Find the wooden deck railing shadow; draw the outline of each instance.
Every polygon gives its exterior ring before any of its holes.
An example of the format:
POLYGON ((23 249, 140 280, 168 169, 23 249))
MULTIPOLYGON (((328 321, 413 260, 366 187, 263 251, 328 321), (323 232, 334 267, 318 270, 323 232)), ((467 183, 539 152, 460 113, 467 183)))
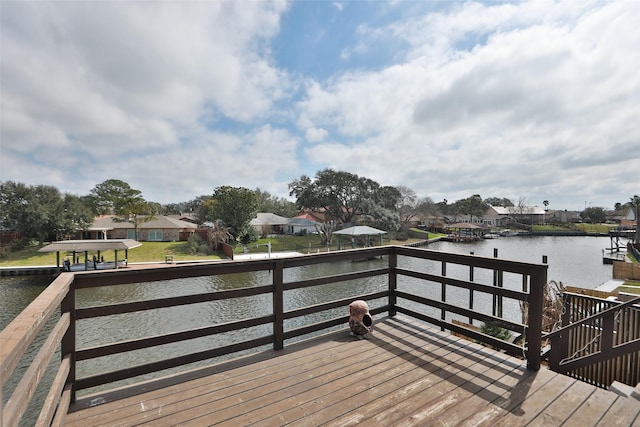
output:
MULTIPOLYGON (((20 374, 23 356, 47 321, 60 310, 60 318, 40 348, 38 354, 5 399, 0 395, 0 427, 15 426, 23 416, 44 371, 57 348, 61 348, 61 360, 56 365, 56 374, 35 424, 45 426, 58 424, 71 407, 82 408, 104 400, 107 394, 113 399, 135 392, 135 384, 78 398, 78 392, 176 368, 266 346, 281 351, 287 341, 302 338, 346 323, 347 315, 331 315, 331 310, 344 309, 355 298, 374 302, 371 311, 374 315, 403 313, 516 355, 525 356, 529 370, 539 370, 541 360, 542 298, 547 269, 546 265, 448 253, 410 247, 382 246, 370 248, 276 259, 176 265, 150 269, 125 269, 95 272, 63 273, 0 334, 0 391, 8 390, 9 380, 20 374), (271 295, 272 313, 206 326, 77 349, 77 321, 165 308, 256 296, 271 295), (77 292, 83 289, 250 272, 270 272, 271 283, 237 289, 88 307, 77 307, 77 292), (76 368, 78 362, 204 337, 270 324, 272 333, 222 346, 110 371, 79 377, 76 368), (289 291, 336 283, 355 281, 379 276, 387 277, 387 286, 379 291, 351 296, 291 310, 284 310, 284 294, 289 291), (286 282, 284 274, 288 269, 326 263, 357 261, 379 257, 385 261, 382 267, 328 276, 312 277, 286 282), (474 295, 488 294, 501 305, 504 298, 524 303, 528 325, 503 318, 500 312, 486 313, 474 306, 474 295), (513 344, 453 323, 452 317, 463 317, 473 321, 489 323, 524 334, 521 344, 513 344), (439 264, 439 273, 398 267, 404 257, 439 264), (466 306, 447 301, 447 292, 452 289, 464 289, 470 297, 466 306), (484 270, 499 278, 494 284, 480 283, 474 278, 474 272, 484 270), (458 266, 468 272, 468 278, 447 273, 447 266, 458 266), (291 323, 319 313, 327 313, 320 321, 291 323), (404 284, 408 281, 418 282, 418 287, 430 292, 414 292, 404 284), (503 272, 514 276, 512 285, 503 280, 503 272), (435 309, 441 316, 433 315, 435 309)), ((155 386, 145 379, 145 390, 155 386)))
POLYGON ((565 374, 602 388, 608 388, 615 380, 635 387, 640 381, 640 296, 625 303, 566 292, 563 296, 563 307, 562 328, 545 336, 551 344, 548 356, 549 366, 554 371, 565 374))
MULTIPOLYGON (((507 405, 509 412, 518 415, 524 414, 520 404, 524 401, 524 397, 528 395, 536 377, 537 371, 523 368, 521 364, 501 353, 479 356, 475 348, 461 348, 459 339, 450 338, 440 335, 434 337, 414 324, 399 319, 395 321, 397 330, 403 330, 411 335, 420 334, 425 345, 417 346, 408 340, 388 335, 392 340, 397 341, 419 353, 421 357, 412 357, 405 351, 398 349, 396 353, 419 368, 472 393, 477 389, 475 383, 467 381, 466 378, 482 379, 493 387, 510 394, 484 390, 481 397, 488 403, 499 406, 507 405), (444 367, 440 364, 436 365, 429 362, 440 358, 437 354, 427 347, 442 345, 443 341, 468 363, 460 364, 456 360, 448 362, 444 367), (491 377, 483 377, 483 372, 491 372, 491 377), (515 387, 508 379, 514 379, 518 382, 515 387), (473 362, 473 367, 469 368, 469 360, 473 362), (496 379, 496 373, 503 375, 496 379), (510 382, 505 385, 504 381, 510 382)), ((388 350, 395 352, 393 348, 388 350)))

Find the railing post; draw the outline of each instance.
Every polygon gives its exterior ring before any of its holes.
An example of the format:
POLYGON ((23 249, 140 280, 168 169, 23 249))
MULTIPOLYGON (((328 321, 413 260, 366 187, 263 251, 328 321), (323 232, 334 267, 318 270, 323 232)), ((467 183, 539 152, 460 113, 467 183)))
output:
MULTIPOLYGON (((503 311, 502 309, 503 305, 503 301, 502 296, 497 295, 493 294, 493 308, 492 312, 493 316, 499 317, 503 317, 503 311)), ((503 287, 503 270, 493 270, 493 286, 499 287, 503 287)), ((494 247, 494 258, 498 258, 498 249, 494 247)))
MULTIPOLYGON (((469 310, 473 311, 474 303, 474 291, 473 289, 469 289, 469 310)), ((474 266, 470 264, 469 269, 469 281, 472 282, 474 281, 474 266)), ((470 325, 473 324, 473 318, 471 317, 470 316, 468 321, 470 325)), ((470 254, 470 255, 474 256, 474 254, 473 250, 470 254)))
POLYGON ((396 313, 397 298, 396 294, 397 284, 397 255, 395 249, 391 249, 388 256, 389 276, 388 281, 389 291, 389 295, 388 300, 389 306, 388 315, 391 317, 396 316, 397 312, 396 313))
POLYGON ((614 335, 615 321, 615 316, 616 312, 612 312, 605 315, 602 320, 601 341, 600 350, 603 354, 611 350, 613 346, 614 335))
POLYGON ((70 386, 71 392, 71 403, 76 402, 76 388, 75 384, 76 380, 76 357, 75 353, 76 349, 76 294, 75 279, 70 284, 68 292, 61 303, 61 315, 68 312, 70 316, 70 323, 68 328, 61 341, 61 358, 63 359, 69 354, 70 366, 68 376, 66 382, 66 386, 70 386))
MULTIPOLYGON (((441 300, 443 303, 446 302, 446 283, 444 279, 446 276, 446 261, 442 261, 441 268, 441 275, 443 279, 441 283, 441 300)), ((444 321, 446 320, 446 311, 443 307, 443 309, 441 309, 441 320, 444 321)), ((442 326, 441 331, 445 330, 444 326, 442 326)))
POLYGON ((283 293, 284 289, 283 282, 283 261, 276 261, 274 270, 273 271, 273 304, 274 322, 273 326, 274 332, 274 350, 280 350, 284 348, 284 313, 283 293))
POLYGON ((546 268, 543 270, 539 270, 531 275, 530 291, 528 299, 528 327, 526 333, 527 350, 526 354, 527 358, 527 368, 531 370, 539 370, 541 362, 541 351, 543 307, 543 297, 544 287, 547 279, 546 268))

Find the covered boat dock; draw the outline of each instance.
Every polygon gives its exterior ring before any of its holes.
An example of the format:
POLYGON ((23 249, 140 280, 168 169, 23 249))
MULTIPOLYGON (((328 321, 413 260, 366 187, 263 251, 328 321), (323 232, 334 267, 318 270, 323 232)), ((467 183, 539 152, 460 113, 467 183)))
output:
POLYGON ((70 271, 82 271, 118 268, 126 265, 128 257, 128 250, 142 245, 142 243, 132 239, 107 239, 105 240, 69 240, 53 242, 39 250, 39 252, 56 252, 56 264, 59 270, 70 271), (100 254, 105 251, 114 250, 114 261, 105 262, 103 258, 100 254), (65 259, 61 267, 60 252, 72 253, 73 262, 65 259), (75 262, 77 253, 84 253, 84 263, 79 263, 75 262), (118 259, 118 251, 125 250, 125 257, 121 260, 118 259), (89 261, 89 252, 97 252, 92 261, 89 261))

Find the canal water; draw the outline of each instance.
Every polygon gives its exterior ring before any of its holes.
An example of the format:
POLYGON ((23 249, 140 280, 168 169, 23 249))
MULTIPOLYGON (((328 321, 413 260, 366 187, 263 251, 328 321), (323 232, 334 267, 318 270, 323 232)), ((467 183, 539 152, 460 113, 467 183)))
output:
MULTIPOLYGON (((602 263, 602 250, 610 244, 609 237, 504 237, 470 243, 434 242, 427 248, 450 252, 493 257, 496 249, 500 259, 540 263, 545 255, 549 264, 548 279, 583 288, 594 288, 611 279, 613 267, 602 263)), ((271 310, 271 296, 265 295, 231 301, 218 301, 192 305, 187 308, 179 307, 93 319, 90 323, 78 322, 78 347, 87 347, 116 341, 200 327, 236 319, 269 314, 271 310), (180 319, 180 325, 173 324, 165 319, 180 319)), ((78 292, 78 307, 121 302, 125 294, 127 301, 152 299, 269 284, 271 280, 268 271, 215 277, 206 277, 82 290, 78 292)), ((200 351, 211 347, 214 339, 216 347, 240 339, 244 340, 271 333, 271 326, 267 325, 249 330, 155 348, 151 350, 115 355, 95 361, 90 365, 78 364, 79 377, 110 369, 114 366, 130 366, 155 359, 200 351)), ((354 295, 382 290, 388 285, 385 277, 376 277, 368 279, 285 292, 285 310, 321 303, 354 295)), ((20 276, 16 277, 0 277, 0 329, 4 328, 51 282, 51 276, 20 276)), ((381 260, 371 260, 361 263, 339 263, 301 267, 285 272, 285 281, 380 267, 386 262, 381 260)), ((304 324, 347 314, 346 309, 316 314, 316 319, 304 318, 304 324)), ((453 289, 446 299, 455 304, 457 299, 464 301, 468 300, 467 291, 453 289)), ((425 264, 413 265, 421 260, 401 259, 400 266, 424 272, 425 264)), ((422 295, 424 289, 410 280, 404 280, 400 287, 422 295)), ((505 306, 506 317, 518 322, 520 314, 517 305, 505 306)), ((490 309, 491 301, 477 298, 475 308, 485 312, 490 309)), ((294 319, 285 328, 299 326, 300 319, 294 319)), ((5 400, 10 394, 5 390, 5 400)), ((456 273, 448 270, 448 276, 456 273)), ((476 281, 484 283, 480 276, 476 281)), ((431 315, 439 316, 435 310, 431 315)), ((8 388, 16 387, 14 382, 8 388)))

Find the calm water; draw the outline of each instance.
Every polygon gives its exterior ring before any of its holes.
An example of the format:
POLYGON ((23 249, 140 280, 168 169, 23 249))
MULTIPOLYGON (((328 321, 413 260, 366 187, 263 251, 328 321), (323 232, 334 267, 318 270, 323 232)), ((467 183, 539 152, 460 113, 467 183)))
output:
MULTIPOLYGON (((498 249, 499 258, 521 261, 541 263, 543 256, 547 255, 549 267, 548 279, 562 282, 566 285, 571 285, 586 288, 594 288, 611 279, 612 267, 602 263, 602 249, 608 247, 610 242, 608 237, 508 237, 469 243, 437 242, 432 244, 427 248, 466 254, 473 252, 477 255, 493 257, 494 249, 498 249)), ((4 327, 34 299, 51 282, 51 276, 20 276, 18 277, 0 277, 0 330, 4 327)), ((248 274, 241 277, 220 279, 208 278, 201 283, 193 283, 198 281, 185 279, 177 286, 157 286, 150 284, 127 288, 128 294, 140 299, 159 297, 158 292, 171 293, 170 289, 178 287, 189 292, 195 292, 256 285, 271 279, 255 274, 248 274)), ((122 294, 118 286, 107 289, 97 289, 81 294, 79 304, 89 305, 97 303, 113 302, 113 297, 122 294)), ((300 276, 322 274, 327 266, 311 266, 292 274, 300 276), (319 268, 323 271, 313 270, 319 268)), ((313 303, 309 298, 320 298, 319 292, 323 292, 317 289, 302 294, 291 296, 292 300, 301 298, 308 302, 313 303)), ((330 268, 345 269, 350 267, 336 266, 330 268)), ((326 293, 333 294, 337 289, 331 289, 326 293)), ((228 309, 221 309, 223 314, 228 309)))
POLYGON ((586 237, 539 236, 537 237, 505 237, 494 239, 488 239, 470 243, 438 242, 430 245, 429 248, 452 252, 469 254, 472 250, 477 255, 493 257, 494 248, 498 249, 498 258, 528 262, 541 263, 544 255, 548 257, 548 280, 555 280, 564 284, 578 287, 592 289, 612 279, 612 266, 603 264, 602 259, 602 250, 610 246, 610 237, 586 237))
MULTIPOLYGON (((585 288, 594 288, 611 279, 612 266, 602 264, 602 249, 609 245, 609 237, 508 237, 469 243, 436 242, 428 248, 466 254, 473 252, 477 255, 493 257, 494 248, 498 249, 498 258, 540 263, 544 254, 548 257, 549 270, 547 279, 585 288)), ((179 307, 107 317, 78 322, 78 347, 87 347, 116 341, 200 327, 236 319, 269 314, 271 310, 271 296, 265 295, 231 301, 216 301, 192 305, 187 308, 179 307), (177 323, 166 319, 181 319, 177 323)), ((270 272, 260 272, 214 277, 206 277, 82 290, 78 292, 78 307, 134 300, 145 300, 267 284, 271 282, 270 272)), ((203 350, 272 333, 271 325, 267 325, 240 331, 108 357, 78 364, 79 377, 108 370, 114 366, 123 367, 203 350)), ((387 282, 385 276, 368 279, 285 292, 285 310, 289 310, 386 288, 387 282)), ((52 279, 46 276, 0 277, 0 330, 4 327, 38 295, 52 279)), ((380 267, 387 261, 372 260, 360 263, 347 262, 290 269, 285 272, 285 281, 380 267)), ((290 321, 284 325, 286 329, 349 313, 346 308, 290 321)), ((424 284, 409 278, 402 278, 398 287, 427 296, 434 291, 439 298, 439 287, 425 288, 424 284)), ((400 258, 400 266, 422 271, 439 272, 439 264, 400 258)), ((447 292, 447 302, 468 301, 468 291, 454 289, 447 292)), ((519 322, 520 311, 514 301, 505 305, 505 318, 519 322)), ((474 302, 476 310, 491 313, 491 299, 478 295, 474 302)), ((446 272, 450 277, 468 276, 468 270, 461 267, 459 272, 452 268, 446 272)), ((474 280, 479 283, 491 284, 491 277, 479 273, 474 280)), ((370 306, 382 305, 384 301, 371 301, 370 306)), ((440 312, 422 309, 429 314, 436 315, 440 312)), ((15 380, 8 388, 15 388, 15 380)), ((9 393, 5 390, 5 400, 9 393)), ((39 392, 39 398, 45 395, 39 392)))

